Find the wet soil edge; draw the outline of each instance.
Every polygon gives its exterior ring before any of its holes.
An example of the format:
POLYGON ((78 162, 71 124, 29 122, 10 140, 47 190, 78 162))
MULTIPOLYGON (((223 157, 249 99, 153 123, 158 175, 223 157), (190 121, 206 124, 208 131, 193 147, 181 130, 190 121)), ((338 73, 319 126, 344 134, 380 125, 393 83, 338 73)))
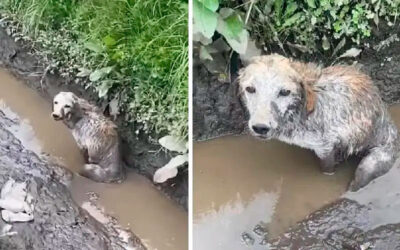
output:
MULTIPOLYGON (((32 54, 31 45, 20 41, 16 42, 13 38, 8 35, 5 29, 0 27, 0 67, 6 68, 19 79, 36 91, 47 100, 51 102, 54 95, 60 91, 71 91, 105 109, 107 102, 104 100, 100 100, 97 95, 93 90, 84 88, 84 86, 75 84, 73 79, 64 78, 57 74, 44 74, 46 66, 41 63, 40 59, 36 57, 32 54)), ((161 149, 159 145, 150 143, 148 136, 142 133, 136 134, 132 124, 130 124, 123 119, 124 115, 122 112, 115 121, 118 126, 120 136, 122 140, 124 160, 129 168, 132 168, 141 174, 152 180, 155 171, 160 167, 164 165, 171 159, 171 155, 161 149)), ((156 188, 162 191, 162 193, 173 200, 186 210, 188 206, 188 169, 186 167, 180 169, 177 177, 170 180, 162 184, 155 185, 156 188)))

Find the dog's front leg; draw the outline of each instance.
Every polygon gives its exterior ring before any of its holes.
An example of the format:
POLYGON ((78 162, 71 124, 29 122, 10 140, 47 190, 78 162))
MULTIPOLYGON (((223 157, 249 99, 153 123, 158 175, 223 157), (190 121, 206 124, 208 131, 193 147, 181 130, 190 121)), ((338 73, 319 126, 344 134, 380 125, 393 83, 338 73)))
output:
POLYGON ((90 145, 92 146, 88 146, 87 150, 88 156, 88 163, 93 164, 97 164, 99 163, 101 159, 100 157, 101 157, 100 153, 98 149, 95 145, 90 145))
POLYGON ((336 165, 341 161, 339 158, 340 153, 335 149, 333 147, 333 149, 325 151, 316 151, 317 156, 320 158, 320 167, 322 172, 327 175, 332 175, 335 173, 336 169, 336 165))

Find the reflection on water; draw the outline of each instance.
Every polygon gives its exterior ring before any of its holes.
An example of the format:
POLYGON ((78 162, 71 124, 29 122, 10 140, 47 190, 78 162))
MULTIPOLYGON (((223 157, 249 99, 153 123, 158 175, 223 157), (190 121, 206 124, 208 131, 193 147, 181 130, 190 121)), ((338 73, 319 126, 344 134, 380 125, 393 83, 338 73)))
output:
MULTIPOLYGON (((252 232, 257 224, 265 224, 269 223, 274 212, 279 195, 278 193, 268 193, 262 191, 252 196, 248 201, 243 201, 238 192, 237 198, 221 206, 217 209, 198 215, 195 223, 193 227, 194 241, 195 249, 204 249, 223 250, 227 249, 234 250, 238 250, 243 249, 243 244, 241 237, 242 233, 247 232, 252 232)), ((256 239, 255 243, 251 249, 266 249, 260 243, 263 239, 256 239)))
POLYGON ((312 152, 276 141, 263 142, 248 136, 240 136, 238 137, 227 137, 205 142, 195 143, 194 148, 194 166, 193 170, 194 182, 194 232, 195 250, 205 250, 212 245, 218 245, 222 249, 243 249, 244 245, 241 240, 241 233, 250 231, 257 223, 262 222, 266 223, 268 237, 272 238, 285 231, 297 222, 303 219, 311 212, 335 200, 344 193, 351 179, 354 168, 349 166, 354 164, 345 163, 340 165, 335 175, 331 176, 323 175, 319 169, 319 161, 312 152), (228 217, 235 221, 229 222, 228 217))
MULTIPOLYGON (((109 184, 97 183, 83 177, 75 175, 70 188, 73 198, 79 205, 86 204, 89 198, 88 193, 95 192, 99 197, 97 205, 104 208, 107 213, 117 218, 121 226, 131 229, 145 244, 151 250, 184 250, 188 247, 187 213, 172 201, 168 199, 156 189, 148 179, 129 170, 126 182, 119 184, 109 184)), ((22 121, 20 125, 10 127, 26 147, 38 153, 44 152, 50 155, 66 167, 74 172, 80 171, 84 162, 70 131, 60 122, 56 122, 51 119, 51 104, 42 98, 34 91, 19 82, 4 70, 0 69, 0 109, 7 113, 7 117, 16 118, 21 117, 22 121)))

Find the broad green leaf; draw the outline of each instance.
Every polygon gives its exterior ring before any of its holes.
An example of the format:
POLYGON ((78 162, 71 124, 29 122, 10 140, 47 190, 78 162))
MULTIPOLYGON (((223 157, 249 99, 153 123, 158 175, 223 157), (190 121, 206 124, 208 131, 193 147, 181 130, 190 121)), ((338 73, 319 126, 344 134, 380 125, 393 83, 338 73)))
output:
POLYGON ((224 19, 225 19, 234 14, 236 12, 231 8, 221 8, 219 11, 219 16, 223 18, 224 19))
POLYGON ((107 75, 112 71, 113 67, 106 67, 96 70, 90 74, 89 80, 93 82, 100 80, 102 78, 107 75))
POLYGON ((229 33, 229 37, 231 37, 235 39, 238 39, 240 34, 242 31, 244 27, 244 23, 243 22, 238 14, 234 14, 225 19, 225 21, 227 30, 225 31, 229 33))
POLYGON ((307 0, 307 4, 312 8, 316 8, 315 1, 316 0, 307 0))
POLYGON ((217 0, 199 0, 205 7, 214 12, 218 9, 219 5, 219 1, 217 0))
POLYGON ((78 72, 77 77, 86 77, 90 75, 91 73, 91 71, 85 68, 79 68, 79 74, 78 72))
POLYGON ((242 27, 241 31, 238 36, 234 36, 232 32, 228 27, 227 23, 224 19, 220 17, 218 21, 217 31, 224 36, 224 37, 233 50, 240 54, 246 53, 245 52, 247 48, 248 39, 248 35, 249 37, 247 30, 242 27))
POLYGON ((202 33, 206 38, 211 38, 213 35, 216 29, 218 21, 218 14, 205 7, 202 3, 197 0, 193 0, 193 16, 195 29, 202 33))
POLYGON ((184 155, 180 155, 176 156, 169 161, 166 165, 158 169, 155 173, 153 177, 153 181, 156 183, 162 183, 166 181, 171 178, 175 177, 178 173, 178 167, 184 164, 188 161, 188 155, 186 154, 184 155))
POLYGON ((111 80, 104 80, 100 85, 96 87, 96 89, 98 93, 99 98, 101 98, 107 95, 108 92, 111 87, 112 87, 113 83, 111 80))
POLYGON ((298 21, 302 15, 302 14, 303 13, 299 12, 295 14, 294 15, 287 19, 286 20, 283 24, 282 27, 286 27, 291 25, 295 23, 297 22, 295 21, 298 21))
POLYGON ((169 135, 168 135, 159 139, 159 142, 161 146, 171 151, 173 151, 181 153, 185 153, 187 150, 186 146, 185 145, 185 141, 176 137, 169 135))
POLYGON ((282 15, 283 1, 284 0, 275 0, 274 3, 274 10, 276 14, 278 20, 280 20, 282 15))
POLYGON ((212 39, 210 38, 205 37, 203 34, 204 33, 199 32, 195 32, 194 28, 196 27, 193 27, 193 41, 199 42, 203 45, 207 45, 212 43, 212 39))
POLYGON ((112 36, 108 35, 104 37, 103 40, 104 43, 107 47, 111 47, 117 44, 117 42, 112 36))
POLYGON ((201 46, 200 48, 199 55, 201 60, 213 60, 213 58, 205 46, 201 46))
POLYGON ((103 47, 96 43, 92 42, 86 42, 84 45, 86 48, 90 50, 95 52, 100 53, 103 51, 103 47))
POLYGON ((290 2, 287 7, 284 15, 285 17, 289 17, 290 16, 297 10, 298 6, 296 2, 290 2))

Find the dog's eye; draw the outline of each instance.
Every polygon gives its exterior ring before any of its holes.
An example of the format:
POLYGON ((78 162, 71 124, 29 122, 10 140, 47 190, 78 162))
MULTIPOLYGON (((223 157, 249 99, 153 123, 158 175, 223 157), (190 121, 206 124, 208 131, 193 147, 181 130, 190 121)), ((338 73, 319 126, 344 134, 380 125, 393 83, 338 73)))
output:
POLYGON ((66 105, 63 107, 67 108, 71 108, 71 106, 70 105, 66 105))
POLYGON ((55 102, 53 103, 57 105, 59 103, 57 101, 53 101, 55 102))
POLYGON ((245 88, 245 90, 249 93, 255 93, 256 91, 257 90, 253 87, 249 87, 251 86, 245 88))
POLYGON ((290 90, 282 89, 281 91, 280 89, 279 96, 287 96, 292 92, 290 90))

